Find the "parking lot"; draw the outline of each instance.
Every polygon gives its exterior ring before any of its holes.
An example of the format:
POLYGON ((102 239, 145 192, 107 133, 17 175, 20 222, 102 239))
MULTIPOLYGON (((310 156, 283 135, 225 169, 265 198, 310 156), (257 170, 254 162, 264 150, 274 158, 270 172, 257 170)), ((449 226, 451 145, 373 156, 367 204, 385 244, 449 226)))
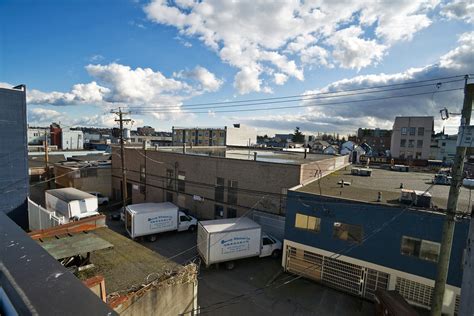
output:
MULTIPOLYGON (((336 315, 353 315, 357 316, 374 315, 374 305, 370 302, 328 288, 311 281, 282 272, 281 259, 265 258, 250 258, 237 261, 234 270, 226 270, 224 266, 206 268, 201 264, 198 285, 198 302, 202 315, 336 315)), ((153 242, 140 241, 141 244, 180 264, 192 261, 197 263, 201 262, 196 250, 196 233, 182 232, 161 233, 157 241, 153 242)), ((109 227, 118 232, 125 234, 123 222, 108 220, 109 227)))

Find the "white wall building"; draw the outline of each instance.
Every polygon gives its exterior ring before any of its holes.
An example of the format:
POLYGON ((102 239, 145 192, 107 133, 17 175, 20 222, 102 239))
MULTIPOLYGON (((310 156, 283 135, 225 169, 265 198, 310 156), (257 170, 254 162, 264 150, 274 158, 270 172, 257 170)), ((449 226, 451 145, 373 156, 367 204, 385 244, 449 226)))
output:
POLYGON ((63 129, 62 132, 62 149, 65 150, 81 150, 85 147, 83 147, 84 143, 84 136, 82 131, 77 130, 73 130, 63 129))
POLYGON ((49 134, 50 136, 49 129, 47 128, 28 128, 27 135, 28 141, 28 145, 42 145, 45 139, 45 133, 47 134, 46 138, 50 143, 49 134))
POLYGON ((250 127, 239 124, 233 124, 235 125, 226 128, 226 146, 245 146, 251 145, 257 144, 257 133, 255 128, 250 127))

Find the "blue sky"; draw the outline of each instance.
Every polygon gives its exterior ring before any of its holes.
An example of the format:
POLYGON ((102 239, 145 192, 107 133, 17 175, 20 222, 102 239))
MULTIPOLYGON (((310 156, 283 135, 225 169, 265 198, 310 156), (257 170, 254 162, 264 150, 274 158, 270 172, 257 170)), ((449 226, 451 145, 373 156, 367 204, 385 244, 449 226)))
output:
MULTIPOLYGON (((203 1, 197 5, 191 0, 167 1, 17 1, 3 0, 0 4, 0 82, 5 86, 26 83, 29 92, 29 123, 46 125, 51 121, 60 121, 65 124, 113 126, 113 116, 107 113, 118 104, 135 106, 137 110, 132 116, 137 125, 148 124, 160 130, 168 130, 174 125, 223 125, 238 121, 254 126, 261 132, 288 131, 299 125, 309 132, 324 131, 349 132, 358 127, 389 127, 392 116, 410 112, 400 105, 395 112, 384 115, 357 109, 357 115, 350 115, 330 109, 312 110, 301 109, 274 111, 210 114, 187 114, 180 111, 172 115, 157 114, 163 106, 301 94, 308 91, 393 83, 424 78, 430 74, 453 74, 474 73, 472 57, 465 56, 472 46, 472 22, 473 6, 465 2, 409 1, 374 9, 370 2, 339 6, 329 3, 309 9, 298 1, 275 5, 257 1, 222 4, 217 1, 203 1), (157 113, 141 113, 138 109, 143 106, 156 108, 157 113), (452 58, 454 62, 441 64, 442 59, 452 58), (342 86, 341 79, 349 79, 342 86), (355 116, 359 119, 347 122, 355 116), (419 68, 414 73, 410 68, 419 68)), ((436 106, 426 107, 427 100, 420 98, 416 104, 416 114, 435 115, 436 106)))

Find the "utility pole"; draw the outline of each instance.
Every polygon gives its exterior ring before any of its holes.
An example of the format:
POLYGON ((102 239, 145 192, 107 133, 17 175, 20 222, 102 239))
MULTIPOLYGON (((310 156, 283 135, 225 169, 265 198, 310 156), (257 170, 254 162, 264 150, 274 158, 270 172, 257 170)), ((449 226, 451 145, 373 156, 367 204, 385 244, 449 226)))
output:
POLYGON ((120 144, 121 167, 122 175, 122 205, 124 209, 127 204, 127 198, 128 200, 127 191, 127 182, 125 165, 125 161, 124 142, 125 144, 123 126, 124 122, 127 123, 131 121, 131 119, 125 119, 124 120, 123 115, 129 114, 129 112, 122 112, 120 106, 118 111, 113 111, 111 112, 118 115, 118 119, 115 119, 116 122, 119 122, 120 136, 119 134, 120 144))
MULTIPOLYGON (((455 226, 455 218, 458 199, 462 182, 464 164, 464 160, 466 153, 466 147, 457 146, 454 163, 452 167, 452 179, 450 187, 445 219, 443 227, 439 258, 438 257, 437 273, 431 306, 431 316, 441 316, 445 289, 448 274, 451 251, 455 226)), ((460 128, 459 133, 462 133, 465 126, 469 126, 471 118, 472 106, 474 91, 474 84, 467 84, 468 77, 466 74, 465 81, 464 98, 460 128)))
POLYGON ((47 182, 48 189, 52 188, 51 187, 50 181, 48 181, 49 179, 49 152, 47 135, 47 131, 45 131, 44 136, 44 146, 45 158, 44 156, 45 162, 45 179, 47 182))

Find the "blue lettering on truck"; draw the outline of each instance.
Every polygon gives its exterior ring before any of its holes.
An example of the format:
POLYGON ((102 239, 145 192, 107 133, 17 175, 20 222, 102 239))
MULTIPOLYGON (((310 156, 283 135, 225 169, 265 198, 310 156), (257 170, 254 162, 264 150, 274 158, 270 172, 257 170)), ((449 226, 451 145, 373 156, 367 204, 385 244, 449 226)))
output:
POLYGON ((154 230, 163 228, 167 228, 172 227, 173 220, 173 216, 168 216, 162 215, 164 216, 157 216, 148 218, 147 221, 148 221, 150 226, 150 230, 154 230))
POLYGON ((250 237, 234 237, 233 238, 220 240, 221 246, 222 254, 226 254, 240 252, 249 250, 250 237))

